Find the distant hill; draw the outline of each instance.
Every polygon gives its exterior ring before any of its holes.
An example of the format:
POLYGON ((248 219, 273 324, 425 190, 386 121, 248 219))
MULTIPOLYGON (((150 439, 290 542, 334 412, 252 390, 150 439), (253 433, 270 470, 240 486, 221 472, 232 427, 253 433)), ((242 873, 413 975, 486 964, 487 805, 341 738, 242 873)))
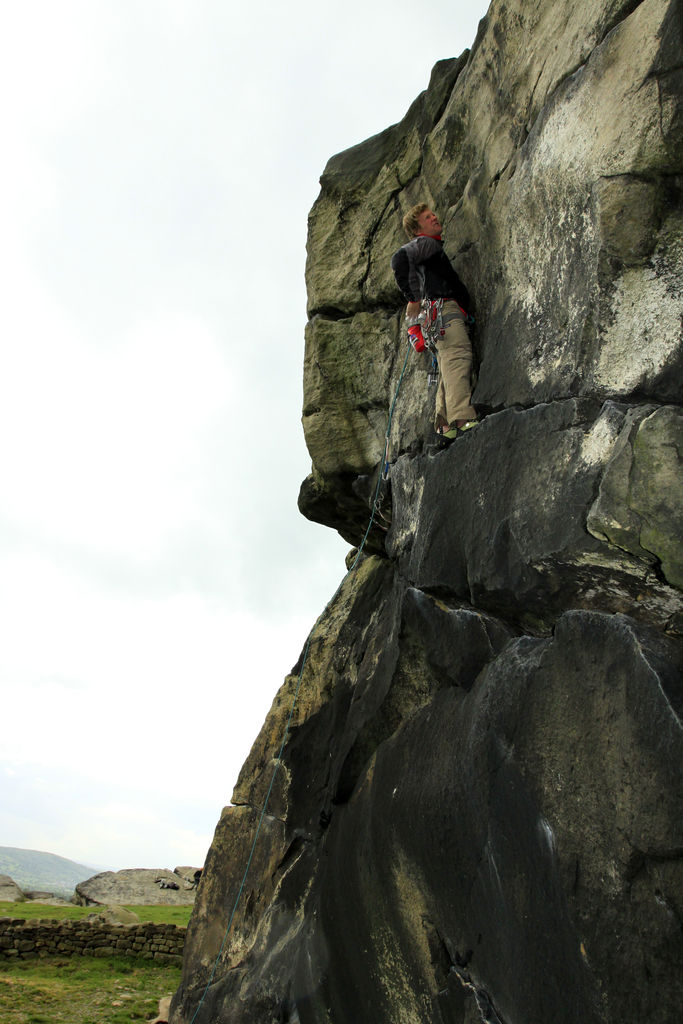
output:
POLYGON ((62 857, 45 852, 2 846, 0 850, 0 874, 9 875, 23 891, 38 890, 51 892, 70 899, 77 884, 93 876, 99 869, 83 865, 62 857))

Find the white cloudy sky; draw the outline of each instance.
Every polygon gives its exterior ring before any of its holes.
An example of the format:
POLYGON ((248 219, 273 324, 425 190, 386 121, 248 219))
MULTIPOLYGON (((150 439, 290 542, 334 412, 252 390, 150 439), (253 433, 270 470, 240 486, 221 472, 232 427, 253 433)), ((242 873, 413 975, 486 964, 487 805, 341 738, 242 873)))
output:
POLYGON ((300 482, 311 469, 300 426, 306 221, 327 158, 396 122, 427 83, 435 60, 457 55, 473 42, 486 0, 347 0, 343 5, 299 0, 283 3, 194 0, 25 0, 4 10, 0 50, 3 158, 0 164, 0 667, 2 742, 0 749, 0 844, 38 849, 111 869, 202 864, 220 812, 280 682, 296 660, 312 625, 344 575, 347 546, 333 532, 303 520, 295 507, 300 482))

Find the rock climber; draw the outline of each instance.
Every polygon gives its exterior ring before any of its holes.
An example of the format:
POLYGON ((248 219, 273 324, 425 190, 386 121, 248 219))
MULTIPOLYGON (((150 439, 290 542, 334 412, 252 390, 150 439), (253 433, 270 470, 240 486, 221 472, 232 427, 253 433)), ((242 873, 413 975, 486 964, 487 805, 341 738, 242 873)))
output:
POLYGON ((472 346, 466 329, 466 319, 470 296, 443 249, 441 223, 426 203, 420 203, 408 211, 403 219, 403 229, 410 240, 392 256, 391 264, 397 284, 407 302, 406 320, 413 325, 426 305, 431 317, 439 305, 441 331, 436 340, 436 352, 439 370, 439 384, 436 398, 435 429, 442 444, 448 444, 464 431, 477 425, 477 413, 471 401, 472 346))

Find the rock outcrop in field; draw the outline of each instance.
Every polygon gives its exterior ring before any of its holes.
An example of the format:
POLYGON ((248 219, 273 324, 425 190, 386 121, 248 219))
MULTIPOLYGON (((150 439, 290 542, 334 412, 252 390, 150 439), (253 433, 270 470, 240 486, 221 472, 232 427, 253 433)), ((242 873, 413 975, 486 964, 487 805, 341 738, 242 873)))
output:
POLYGON ((97 874, 77 885, 73 901, 81 906, 100 905, 192 905, 195 898, 196 884, 190 873, 193 869, 185 868, 177 868, 174 872, 164 869, 124 869, 117 872, 108 871, 97 874))

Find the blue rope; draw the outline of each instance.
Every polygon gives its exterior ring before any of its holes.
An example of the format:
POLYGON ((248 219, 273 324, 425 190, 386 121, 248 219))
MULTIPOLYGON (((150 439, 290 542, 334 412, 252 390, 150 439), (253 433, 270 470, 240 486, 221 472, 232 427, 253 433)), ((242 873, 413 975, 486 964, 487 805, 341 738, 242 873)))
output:
POLYGON ((270 782, 255 833, 247 863, 223 939, 208 980, 190 1023, 194 1024, 214 978, 224 948, 231 930, 232 925, 247 879, 277 773, 289 732, 311 643, 311 638, 316 627, 329 607, 335 600, 347 578, 354 570, 362 554, 375 519, 380 488, 386 465, 390 435, 394 411, 412 347, 409 343, 396 390, 390 409, 381 466, 374 495, 370 520, 362 541, 352 564, 318 618, 308 637, 304 650, 302 661, 288 718, 270 782))

